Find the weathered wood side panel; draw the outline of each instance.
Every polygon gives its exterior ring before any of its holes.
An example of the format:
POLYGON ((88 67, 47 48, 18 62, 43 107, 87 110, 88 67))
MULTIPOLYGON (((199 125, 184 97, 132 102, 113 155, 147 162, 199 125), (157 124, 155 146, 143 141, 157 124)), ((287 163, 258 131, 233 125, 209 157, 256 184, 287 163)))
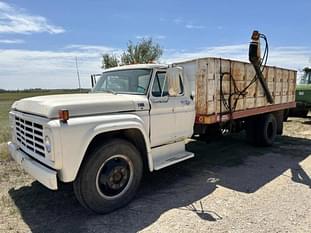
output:
POLYGON ((196 112, 199 114, 207 114, 206 109, 206 105, 207 101, 206 97, 207 91, 207 79, 206 77, 207 67, 202 67, 198 60, 197 64, 198 68, 197 67, 196 78, 196 95, 195 93, 196 99, 196 112))

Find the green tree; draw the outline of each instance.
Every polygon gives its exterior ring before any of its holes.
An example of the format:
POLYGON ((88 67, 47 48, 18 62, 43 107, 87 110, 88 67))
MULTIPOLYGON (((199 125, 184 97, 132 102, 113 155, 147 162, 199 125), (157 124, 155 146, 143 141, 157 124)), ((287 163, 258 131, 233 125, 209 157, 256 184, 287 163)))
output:
POLYGON ((154 43, 152 39, 150 38, 148 39, 143 39, 140 41, 135 45, 130 40, 127 46, 127 50, 122 54, 121 59, 121 63, 125 65, 131 64, 146 63, 154 62, 158 60, 161 56, 163 53, 163 51, 158 43, 154 43))
POLYGON ((106 69, 120 65, 139 64, 139 63, 143 64, 157 61, 161 56, 163 53, 163 51, 158 43, 152 42, 154 41, 150 38, 146 39, 143 39, 136 44, 135 44, 131 41, 128 43, 126 51, 124 51, 122 55, 120 60, 114 55, 107 54, 103 54, 102 59, 102 69, 106 69))
POLYGON ((107 69, 113 67, 115 67, 119 65, 119 61, 117 57, 115 55, 103 54, 102 57, 102 67, 103 69, 107 69))

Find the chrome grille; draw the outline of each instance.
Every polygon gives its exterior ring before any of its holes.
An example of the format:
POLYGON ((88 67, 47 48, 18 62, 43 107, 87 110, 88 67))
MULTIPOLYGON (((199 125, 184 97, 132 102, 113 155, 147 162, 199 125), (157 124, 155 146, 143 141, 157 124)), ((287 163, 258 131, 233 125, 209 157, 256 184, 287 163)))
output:
POLYGON ((45 151, 43 135, 43 126, 40 124, 22 118, 17 116, 15 116, 15 127, 16 139, 19 144, 20 147, 26 151, 31 151, 31 152, 43 157, 45 156, 45 151))

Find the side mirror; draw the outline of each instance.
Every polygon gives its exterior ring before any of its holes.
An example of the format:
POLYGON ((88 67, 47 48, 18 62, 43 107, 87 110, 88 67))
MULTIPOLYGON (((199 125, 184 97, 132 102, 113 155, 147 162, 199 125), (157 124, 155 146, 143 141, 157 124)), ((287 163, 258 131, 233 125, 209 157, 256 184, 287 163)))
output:
POLYGON ((91 87, 93 88, 95 86, 96 82, 96 80, 93 74, 91 74, 91 87))
POLYGON ((96 76, 101 76, 101 74, 91 74, 91 84, 92 88, 95 86, 97 81, 96 76))
POLYGON ((182 88, 182 86, 180 82, 182 82, 181 78, 182 76, 182 68, 178 67, 171 67, 167 69, 166 76, 168 88, 169 96, 177 96, 181 94, 182 92, 181 86, 182 88))

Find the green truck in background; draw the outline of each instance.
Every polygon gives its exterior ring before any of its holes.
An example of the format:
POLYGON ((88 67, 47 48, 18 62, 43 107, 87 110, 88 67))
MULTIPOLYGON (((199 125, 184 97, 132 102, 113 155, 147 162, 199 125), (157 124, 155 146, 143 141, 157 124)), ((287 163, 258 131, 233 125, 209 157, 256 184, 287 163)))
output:
POLYGON ((304 68, 303 71, 303 75, 296 87, 296 108, 290 110, 290 116, 305 117, 308 115, 309 110, 311 110, 311 68, 304 68))

